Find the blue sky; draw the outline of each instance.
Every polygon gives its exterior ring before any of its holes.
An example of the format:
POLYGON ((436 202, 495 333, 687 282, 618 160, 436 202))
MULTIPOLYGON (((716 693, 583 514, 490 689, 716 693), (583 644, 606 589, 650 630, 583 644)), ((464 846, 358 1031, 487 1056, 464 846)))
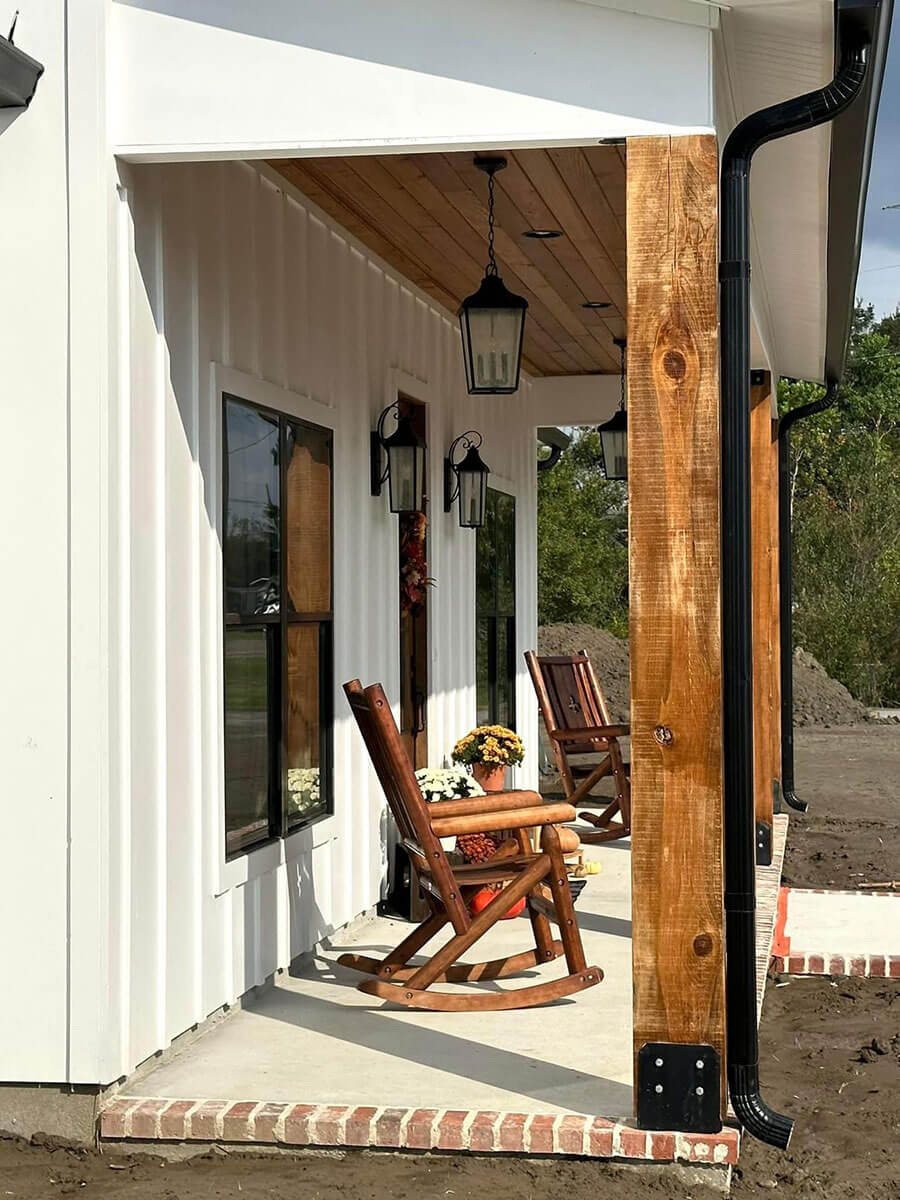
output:
POLYGON ((864 227, 863 247, 856 296, 875 305, 877 315, 892 313, 900 306, 900 207, 885 211, 883 206, 893 204, 900 206, 900 27, 900 18, 895 18, 876 130, 876 136, 864 227))

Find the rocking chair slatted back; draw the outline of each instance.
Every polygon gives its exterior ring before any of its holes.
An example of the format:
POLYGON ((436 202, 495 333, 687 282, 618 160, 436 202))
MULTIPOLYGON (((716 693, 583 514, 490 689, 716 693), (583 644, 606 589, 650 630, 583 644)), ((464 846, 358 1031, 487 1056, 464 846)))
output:
POLYGON ((469 929, 470 917, 440 841, 432 831, 429 813, 382 686, 376 683, 364 689, 358 679, 344 684, 344 690, 400 834, 416 855, 418 869, 429 873, 436 892, 457 933, 469 929))
MULTIPOLYGON (((580 728, 612 724, 606 702, 587 654, 583 651, 574 657, 537 657, 532 651, 526 654, 527 663, 534 683, 542 716, 548 728, 576 731, 580 728)), ((605 745, 604 741, 567 742, 566 751, 569 756, 594 753, 605 745)))

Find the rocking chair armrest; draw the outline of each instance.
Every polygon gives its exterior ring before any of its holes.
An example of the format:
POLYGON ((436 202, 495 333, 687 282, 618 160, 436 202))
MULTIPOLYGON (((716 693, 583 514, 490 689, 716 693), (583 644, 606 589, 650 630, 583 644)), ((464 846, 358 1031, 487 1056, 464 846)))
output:
POLYGON ((558 802, 500 812, 485 812, 453 817, 433 818, 431 822, 433 833, 438 837, 446 837, 463 834, 510 830, 570 822, 576 818, 575 808, 566 802, 558 802))
POLYGON ((630 735, 630 725, 626 724, 587 726, 577 729, 555 729, 549 730, 549 735, 552 740, 562 742, 581 742, 599 739, 613 739, 630 735))
POLYGON ((539 806, 542 802, 540 795, 535 792, 523 789, 514 791, 494 792, 479 796, 463 797, 432 802, 428 807, 431 815, 440 819, 475 814, 493 812, 504 812, 517 808, 527 808, 539 806))

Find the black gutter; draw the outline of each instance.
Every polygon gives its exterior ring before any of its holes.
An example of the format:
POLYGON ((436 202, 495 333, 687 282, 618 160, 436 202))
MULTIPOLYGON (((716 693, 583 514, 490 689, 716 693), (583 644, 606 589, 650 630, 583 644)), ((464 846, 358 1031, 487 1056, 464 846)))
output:
POLYGON ((796 422, 826 410, 836 402, 839 384, 831 383, 822 398, 795 408, 784 414, 778 423, 779 553, 780 672, 781 696, 781 793, 785 802, 796 811, 806 812, 809 804, 797 795, 794 770, 793 685, 792 522, 790 430, 796 422))
POLYGON ((756 150, 766 142, 831 121, 855 100, 865 82, 868 38, 850 28, 841 43, 841 64, 830 85, 754 113, 741 121, 726 141, 721 165, 721 238, 720 295, 722 468, 721 500, 723 724, 727 1067, 731 1101, 735 1114, 750 1134, 778 1148, 788 1147, 794 1122, 769 1108, 760 1095, 756 986, 755 908, 756 904, 753 756, 750 474, 750 307, 749 188, 751 160, 756 150))
POLYGON ((892 0, 883 0, 879 7, 843 3, 836 11, 835 58, 838 62, 843 40, 852 35, 868 39, 870 46, 869 66, 858 101, 836 119, 832 129, 829 180, 827 263, 827 305, 824 374, 827 385, 825 397, 784 414, 779 423, 779 559, 781 690, 781 789, 785 802, 797 811, 806 812, 808 803, 797 795, 795 779, 793 713, 793 673, 790 450, 790 430, 797 421, 816 414, 834 405, 843 373, 855 305, 855 292, 862 242, 863 222, 874 141, 877 110, 882 87, 892 16, 892 0))

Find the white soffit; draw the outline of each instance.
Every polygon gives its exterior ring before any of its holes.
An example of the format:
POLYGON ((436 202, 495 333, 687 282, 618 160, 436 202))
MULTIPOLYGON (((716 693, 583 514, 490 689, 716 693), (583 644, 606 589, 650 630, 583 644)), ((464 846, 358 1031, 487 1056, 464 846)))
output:
MULTIPOLYGON (((831 138, 829 125, 765 145, 755 154, 751 178, 751 240, 753 305, 763 345, 767 346, 774 370, 782 375, 821 380, 824 368, 827 288, 828 178, 831 138)), ((732 10, 722 13, 717 41, 717 125, 722 143, 736 120, 758 109, 824 85, 833 75, 833 5, 819 0, 791 3, 732 0, 732 10)))

